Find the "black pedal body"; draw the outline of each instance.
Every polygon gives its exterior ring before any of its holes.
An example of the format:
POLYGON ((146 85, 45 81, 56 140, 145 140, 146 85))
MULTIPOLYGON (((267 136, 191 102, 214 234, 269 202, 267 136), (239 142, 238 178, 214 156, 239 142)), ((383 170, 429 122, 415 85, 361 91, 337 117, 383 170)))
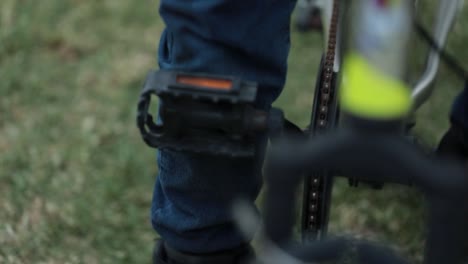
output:
POLYGON ((197 153, 238 157, 244 157, 253 156, 256 150, 257 137, 263 132, 267 131, 271 117, 269 112, 257 109, 254 106, 257 94, 257 85, 252 82, 247 82, 235 77, 188 73, 161 70, 149 72, 145 82, 138 106, 137 124, 144 141, 151 147, 197 153), (153 94, 160 98, 159 110, 159 118, 156 122, 148 111, 153 94))

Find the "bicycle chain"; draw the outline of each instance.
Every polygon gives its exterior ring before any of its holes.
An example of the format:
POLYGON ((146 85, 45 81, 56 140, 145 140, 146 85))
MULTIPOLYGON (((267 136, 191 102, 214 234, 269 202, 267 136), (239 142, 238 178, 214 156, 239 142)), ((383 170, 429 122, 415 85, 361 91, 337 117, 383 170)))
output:
MULTIPOLYGON (((333 80, 334 66, 338 26, 339 10, 339 0, 334 0, 330 25, 327 51, 323 63, 323 67, 321 79, 320 90, 318 94, 319 98, 317 101, 319 103, 318 110, 318 117, 312 125, 313 132, 315 133, 323 131, 327 129, 329 118, 329 108, 333 98, 334 93, 332 84, 333 80)), ((311 176, 309 190, 307 213, 307 221, 306 230, 316 232, 321 229, 320 214, 321 197, 322 187, 321 176, 311 176)))

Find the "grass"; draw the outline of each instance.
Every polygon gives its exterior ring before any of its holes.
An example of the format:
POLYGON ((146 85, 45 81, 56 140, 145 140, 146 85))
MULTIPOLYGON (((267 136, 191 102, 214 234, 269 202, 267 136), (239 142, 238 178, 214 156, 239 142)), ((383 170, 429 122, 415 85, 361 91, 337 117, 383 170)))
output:
MULTIPOLYGON (((154 151, 144 145, 134 124, 135 110, 141 83, 147 70, 155 67, 157 42, 164 25, 157 14, 157 2, 146 0, 135 2, 111 0, 96 1, 28 0, 2 0, 0 7, 0 263, 148 263, 155 235, 149 223, 149 210, 156 169, 154 151)), ((422 199, 411 191, 401 188, 386 188, 375 196, 372 190, 355 191, 340 183, 334 194, 336 205, 333 209, 332 231, 337 232, 349 231, 383 240, 395 241, 404 252, 417 258, 421 245, 422 199)), ((290 61, 290 71, 285 91, 277 104, 285 108, 288 116, 303 126, 307 124, 311 106, 315 74, 320 53, 320 37, 315 34, 302 35, 294 32, 290 61)), ((432 98, 417 114, 418 124, 415 131, 426 142, 433 145, 447 126, 447 115, 451 100, 463 85, 456 77, 443 68, 438 83, 438 89, 432 98)), ((449 43, 449 50, 462 61, 468 60, 468 53, 464 49, 468 40, 468 10, 465 6, 449 43)))

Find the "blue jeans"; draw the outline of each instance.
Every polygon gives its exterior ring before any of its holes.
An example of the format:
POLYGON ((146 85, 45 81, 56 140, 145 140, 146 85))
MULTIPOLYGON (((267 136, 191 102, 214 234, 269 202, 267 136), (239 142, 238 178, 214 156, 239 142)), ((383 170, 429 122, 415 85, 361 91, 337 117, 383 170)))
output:
MULTIPOLYGON (((295 0, 253 0, 249 1, 229 0, 161 0, 160 13, 166 24, 166 28, 161 37, 159 52, 159 68, 197 72, 232 75, 257 82, 259 86, 258 107, 269 108, 271 104, 279 95, 285 82, 287 66, 287 58, 290 45, 289 27, 291 13, 295 5, 295 0)), ((248 242, 248 238, 243 238, 234 225, 230 209, 233 201, 238 198, 246 199, 253 203, 259 193, 262 182, 260 172, 261 154, 255 159, 236 159, 208 156, 196 156, 185 153, 159 150, 158 157, 159 172, 154 191, 151 213, 152 226, 170 246, 181 251, 196 253, 205 253, 229 249, 248 242)))
POLYGON ((451 119, 452 122, 456 122, 458 124, 468 132, 468 83, 466 83, 465 86, 464 90, 458 95, 453 104, 452 108, 451 117, 450 115, 451 119))

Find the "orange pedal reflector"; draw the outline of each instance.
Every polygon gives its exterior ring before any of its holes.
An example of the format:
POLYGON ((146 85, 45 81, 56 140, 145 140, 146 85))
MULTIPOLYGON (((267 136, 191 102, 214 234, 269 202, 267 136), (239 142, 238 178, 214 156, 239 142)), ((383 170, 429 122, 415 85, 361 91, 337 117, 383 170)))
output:
POLYGON ((195 86, 214 89, 217 90, 231 90, 233 84, 231 80, 223 79, 208 78, 204 77, 189 76, 185 76, 181 75, 182 76, 177 76, 176 81, 177 83, 195 86))

